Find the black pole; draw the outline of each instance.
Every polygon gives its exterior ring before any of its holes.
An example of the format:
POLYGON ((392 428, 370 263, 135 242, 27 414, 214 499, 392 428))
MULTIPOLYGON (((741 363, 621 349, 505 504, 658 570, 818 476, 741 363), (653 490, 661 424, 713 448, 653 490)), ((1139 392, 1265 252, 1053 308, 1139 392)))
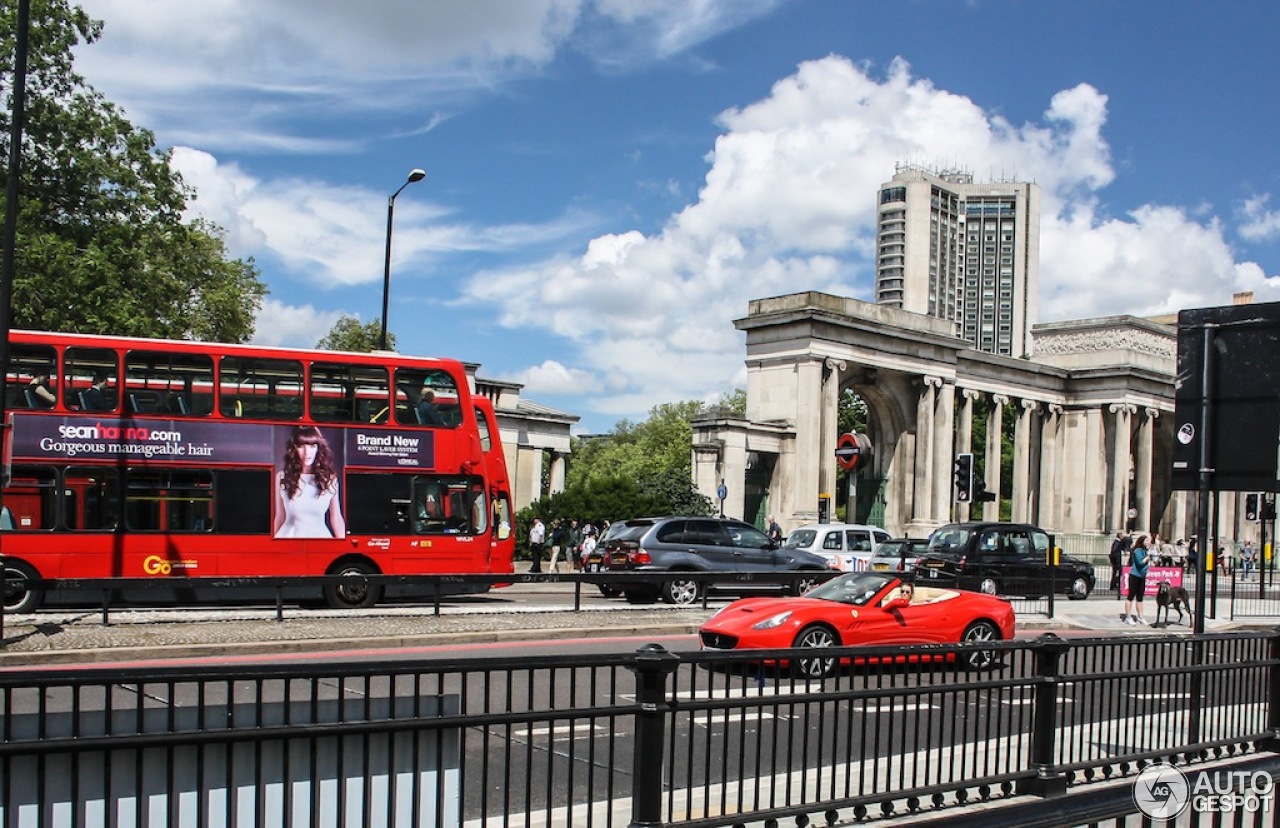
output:
POLYGON ((380 350, 388 350, 387 335, 387 323, 390 279, 391 257, 394 204, 396 198, 408 185, 424 179, 426 174, 422 169, 415 169, 410 172, 405 182, 388 198, 383 287, 379 345, 380 350))
POLYGON ((390 277, 394 199, 407 183, 388 199, 385 250, 384 275, 379 345, 380 350, 387 350, 387 323, 390 277))
MULTIPOLYGON (((3 229, 3 253, 0 259, 0 378, 7 385, 10 359, 9 336, 11 325, 12 288, 15 270, 17 225, 19 209, 19 185, 22 138, 25 120, 25 104, 30 8, 30 0, 19 0, 17 11, 9 156, 6 192, 6 211, 3 229)), ((8 428, 6 405, 7 394, 0 387, 0 444, 8 444, 3 430, 8 428)), ((2 565, 3 551, 0 547, 0 638, 3 634, 3 598, 8 588, 2 584, 8 576, 2 565)), ((3 487, 6 481, 0 481, 0 509, 3 509, 3 487)))
MULTIPOLYGON (((1211 459, 1212 396, 1214 385, 1213 358, 1215 325, 1206 324, 1203 329, 1203 367, 1201 397, 1199 476, 1199 533, 1205 542, 1209 544, 1209 498, 1212 487, 1214 470, 1210 465, 1211 459)), ((1197 574, 1196 601, 1192 647, 1192 665, 1197 668, 1204 663, 1204 631, 1207 576, 1202 572, 1197 574)), ((1190 675, 1187 742, 1195 745, 1200 741, 1203 698, 1203 675, 1198 668, 1190 675)), ((1206 563, 1211 559, 1207 549, 1217 552, 1215 543, 1207 546, 1200 559, 1206 563)))

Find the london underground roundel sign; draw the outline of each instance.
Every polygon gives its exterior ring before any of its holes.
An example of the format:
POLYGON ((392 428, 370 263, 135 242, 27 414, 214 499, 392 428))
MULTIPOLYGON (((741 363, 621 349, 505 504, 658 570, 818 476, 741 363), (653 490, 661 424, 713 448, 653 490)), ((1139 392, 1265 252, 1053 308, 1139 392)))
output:
POLYGON ((845 433, 839 437, 835 454, 840 467, 846 470, 852 470, 856 468, 861 457, 862 450, 857 433, 845 433))

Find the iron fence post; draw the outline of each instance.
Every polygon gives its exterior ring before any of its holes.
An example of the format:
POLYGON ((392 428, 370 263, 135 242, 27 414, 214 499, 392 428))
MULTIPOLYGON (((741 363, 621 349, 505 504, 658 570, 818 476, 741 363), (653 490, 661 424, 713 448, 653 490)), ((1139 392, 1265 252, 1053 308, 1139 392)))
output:
POLYGON ((1035 658, 1034 675, 1036 679, 1029 766, 1037 772, 1035 778, 1021 781, 1018 786, 1020 792, 1045 798, 1065 795, 1067 787, 1067 776, 1055 768, 1054 755, 1056 750, 1058 693, 1061 657, 1069 650, 1069 643, 1052 633, 1045 633, 1034 642, 1035 658))
POLYGON ((1280 628, 1276 628, 1269 641, 1268 656, 1270 662, 1268 688, 1266 728, 1270 731, 1271 735, 1259 741, 1258 748, 1280 753, 1280 628))
POLYGON ((660 828, 662 821, 665 728, 667 715, 667 677, 676 670, 680 659, 657 643, 649 643, 637 650, 634 664, 630 668, 637 676, 637 702, 640 708, 635 718, 635 732, 633 752, 632 818, 628 828, 660 828))

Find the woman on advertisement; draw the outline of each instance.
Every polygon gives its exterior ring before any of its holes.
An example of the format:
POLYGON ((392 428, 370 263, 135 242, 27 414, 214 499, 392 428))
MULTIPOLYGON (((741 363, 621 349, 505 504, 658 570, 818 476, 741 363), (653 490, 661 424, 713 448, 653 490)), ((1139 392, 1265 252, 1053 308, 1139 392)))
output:
POLYGON ((333 453, 321 432, 313 426, 299 426, 294 428, 283 454, 282 468, 277 474, 277 505, 274 522, 274 538, 340 538, 345 536, 345 521, 342 515, 339 493, 339 476, 333 453))

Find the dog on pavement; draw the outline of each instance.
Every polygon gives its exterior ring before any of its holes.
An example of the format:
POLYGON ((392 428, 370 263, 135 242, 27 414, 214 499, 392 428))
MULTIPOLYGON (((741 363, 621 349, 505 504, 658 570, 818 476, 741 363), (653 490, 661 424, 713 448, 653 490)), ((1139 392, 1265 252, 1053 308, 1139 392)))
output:
POLYGON ((1173 586, 1167 581, 1160 581, 1156 595, 1157 611, 1154 626, 1160 626, 1161 613, 1163 612, 1165 625, 1169 624, 1169 612, 1170 606, 1179 613, 1178 623, 1181 624, 1183 620, 1183 611, 1185 607, 1187 615, 1191 614, 1187 590, 1180 586, 1173 586))

